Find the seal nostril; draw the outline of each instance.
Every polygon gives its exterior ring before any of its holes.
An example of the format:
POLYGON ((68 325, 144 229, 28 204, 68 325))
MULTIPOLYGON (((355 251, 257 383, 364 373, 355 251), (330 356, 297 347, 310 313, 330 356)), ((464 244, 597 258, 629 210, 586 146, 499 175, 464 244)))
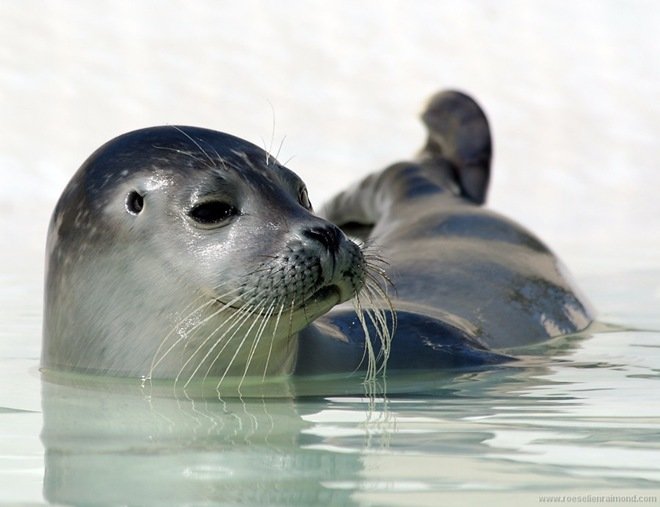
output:
POLYGON ((336 253, 338 251, 342 236, 341 231, 335 226, 330 225, 323 227, 316 227, 304 230, 302 233, 305 237, 315 240, 324 245, 327 250, 332 253, 336 253))

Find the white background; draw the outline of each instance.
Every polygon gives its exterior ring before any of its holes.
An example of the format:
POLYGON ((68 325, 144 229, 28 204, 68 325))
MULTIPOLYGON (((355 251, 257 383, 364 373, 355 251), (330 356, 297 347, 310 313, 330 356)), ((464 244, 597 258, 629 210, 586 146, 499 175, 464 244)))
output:
POLYGON ((0 220, 2 271, 41 276, 44 239, 49 215, 64 185, 83 160, 102 143, 125 131, 157 124, 190 124, 229 132, 276 151, 286 135, 279 157, 306 180, 316 205, 360 176, 413 154, 425 137, 417 116, 430 94, 442 88, 458 88, 475 95, 489 114, 495 137, 495 163, 489 205, 527 225, 556 249, 577 274, 612 271, 623 267, 656 265, 660 240, 660 146, 660 12, 657 1, 575 1, 508 1, 236 2, 117 2, 5 1, 0 4, 0 220))

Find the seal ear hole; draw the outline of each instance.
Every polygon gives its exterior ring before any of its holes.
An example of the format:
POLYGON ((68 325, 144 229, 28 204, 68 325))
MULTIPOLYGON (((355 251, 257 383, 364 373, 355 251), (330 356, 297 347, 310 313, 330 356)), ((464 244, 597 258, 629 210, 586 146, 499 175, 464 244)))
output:
POLYGON ((305 186, 301 186, 298 192, 298 200, 301 205, 305 208, 311 211, 312 209, 312 205, 309 199, 307 190, 305 186))
POLYGON ((218 225, 234 216, 238 214, 238 210, 230 204, 220 201, 210 201, 194 206, 189 212, 189 216, 198 223, 204 225, 218 225))
POLYGON ((138 215, 142 210, 144 206, 144 199, 142 195, 136 191, 131 191, 127 196, 125 203, 126 209, 128 212, 134 215, 138 215))

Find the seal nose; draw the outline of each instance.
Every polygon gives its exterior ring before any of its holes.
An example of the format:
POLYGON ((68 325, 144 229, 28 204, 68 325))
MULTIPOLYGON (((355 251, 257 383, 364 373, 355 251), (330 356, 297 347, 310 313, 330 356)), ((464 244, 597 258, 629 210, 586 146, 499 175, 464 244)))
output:
POLYGON ((338 252, 343 233, 336 227, 332 225, 326 225, 307 229, 302 232, 302 235, 309 239, 317 241, 323 245, 330 253, 335 254, 338 252))

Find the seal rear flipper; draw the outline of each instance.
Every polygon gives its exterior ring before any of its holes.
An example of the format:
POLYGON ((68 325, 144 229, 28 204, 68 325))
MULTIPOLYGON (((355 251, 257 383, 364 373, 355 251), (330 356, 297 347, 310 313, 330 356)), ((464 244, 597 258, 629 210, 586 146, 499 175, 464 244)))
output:
MULTIPOLYGON (((441 370, 474 368, 500 364, 511 361, 515 358, 489 350, 467 331, 437 319, 416 313, 401 311, 397 313, 397 327, 391 343, 387 371, 406 370, 441 370)), ((338 310, 322 317, 300 333, 298 357, 295 373, 306 375, 362 371, 366 369, 367 363, 363 330, 355 313, 349 310, 338 310)), ((375 327, 369 322, 368 327, 376 356, 382 355, 381 345, 375 327)), ((391 314, 386 319, 391 324, 391 314)))
POLYGON ((428 130, 428 138, 425 146, 414 161, 396 163, 379 172, 370 175, 348 189, 335 196, 321 208, 319 215, 341 227, 347 234, 366 240, 375 225, 389 213, 395 212, 399 206, 413 198, 446 191, 455 193, 477 204, 484 204, 489 182, 492 145, 489 123, 484 112, 471 97, 456 91, 443 91, 432 97, 421 117, 428 130))
POLYGON ((489 181, 492 152, 492 143, 488 120, 482 109, 472 98, 458 91, 445 91, 433 95, 421 117, 428 130, 428 140, 420 155, 420 159, 427 164, 442 160, 451 163, 456 173, 456 179, 461 189, 461 195, 478 204, 484 204, 489 181))

